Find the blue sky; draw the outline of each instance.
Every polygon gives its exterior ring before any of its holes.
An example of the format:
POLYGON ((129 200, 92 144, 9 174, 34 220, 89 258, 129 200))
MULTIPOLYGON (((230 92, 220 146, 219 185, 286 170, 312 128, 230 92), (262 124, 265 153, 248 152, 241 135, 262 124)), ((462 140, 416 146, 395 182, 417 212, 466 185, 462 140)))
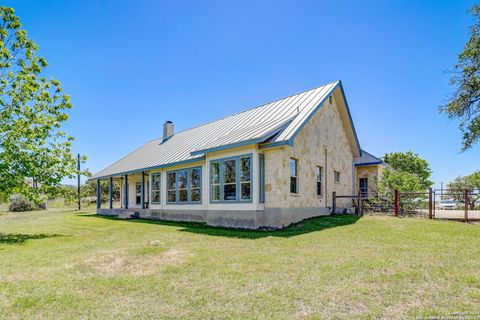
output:
POLYGON ((468 28, 473 20, 467 11, 475 1, 321 1, 149 1, 29 1, 18 0, 5 3, 15 8, 29 34, 40 46, 40 52, 50 63, 47 74, 60 80, 75 105, 65 130, 75 136, 74 151, 89 155, 88 166, 92 172, 96 172, 151 139, 161 136, 163 121, 172 119, 178 131, 337 79, 342 80, 362 148, 379 156, 387 152, 412 150, 428 160, 434 172, 432 179, 438 183, 479 169, 480 145, 460 154, 460 135, 456 122, 438 113, 438 108, 452 92, 447 71, 451 70, 468 37, 468 28))

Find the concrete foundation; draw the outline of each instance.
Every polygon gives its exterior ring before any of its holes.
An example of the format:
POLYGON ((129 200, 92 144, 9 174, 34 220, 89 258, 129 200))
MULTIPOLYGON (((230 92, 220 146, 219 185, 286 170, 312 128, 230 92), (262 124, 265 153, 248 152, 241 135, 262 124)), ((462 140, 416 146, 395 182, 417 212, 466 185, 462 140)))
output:
POLYGON ((206 223, 208 225, 232 228, 249 229, 272 228, 280 229, 297 222, 310 218, 318 216, 325 216, 330 214, 327 208, 267 208, 264 210, 178 210, 154 209, 97 209, 97 214, 107 216, 114 216, 123 219, 129 219, 133 218, 157 220, 177 221, 206 223))

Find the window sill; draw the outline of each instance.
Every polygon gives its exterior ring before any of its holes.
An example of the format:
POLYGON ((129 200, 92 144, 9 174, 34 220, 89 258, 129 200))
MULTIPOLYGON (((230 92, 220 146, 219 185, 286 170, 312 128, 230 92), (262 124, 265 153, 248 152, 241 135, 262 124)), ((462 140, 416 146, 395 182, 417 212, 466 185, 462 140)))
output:
POLYGON ((167 202, 166 205, 200 205, 203 203, 201 202, 167 202))
POLYGON ((218 205, 231 204, 244 205, 251 204, 254 202, 252 201, 216 201, 208 203, 211 205, 218 205))
POLYGON ((301 196, 297 193, 290 193, 290 196, 295 197, 299 197, 301 196))

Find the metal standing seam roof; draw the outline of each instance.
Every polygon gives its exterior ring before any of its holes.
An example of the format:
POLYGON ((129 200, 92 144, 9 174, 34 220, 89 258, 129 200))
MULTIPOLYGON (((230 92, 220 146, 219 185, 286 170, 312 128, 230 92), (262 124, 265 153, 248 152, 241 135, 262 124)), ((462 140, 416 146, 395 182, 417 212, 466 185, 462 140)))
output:
POLYGON ((354 159, 354 162, 355 166, 362 166, 379 164, 383 164, 384 162, 380 159, 371 154, 364 150, 362 150, 362 152, 361 157, 358 157, 354 159))
POLYGON ((117 175, 175 165, 182 163, 197 161, 204 158, 205 153, 227 148, 264 142, 275 143, 289 142, 296 134, 315 111, 317 106, 327 98, 340 83, 339 80, 316 88, 278 100, 199 126, 174 134, 171 138, 165 141, 161 138, 150 141, 134 151, 94 175, 90 179, 104 178, 117 175))

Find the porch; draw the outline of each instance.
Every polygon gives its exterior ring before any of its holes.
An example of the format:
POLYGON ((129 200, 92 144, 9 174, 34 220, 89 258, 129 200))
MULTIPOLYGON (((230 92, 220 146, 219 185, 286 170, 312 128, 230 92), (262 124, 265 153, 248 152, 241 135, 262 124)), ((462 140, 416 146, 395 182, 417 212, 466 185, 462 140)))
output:
POLYGON ((118 176, 112 176, 106 179, 97 179, 97 199, 96 204, 97 208, 97 212, 102 212, 102 214, 114 215, 118 215, 131 209, 136 210, 149 208, 150 200, 150 174, 147 170, 137 173, 126 174, 118 176), (106 181, 108 181, 109 190, 108 199, 107 201, 102 203, 101 188, 101 181, 106 181), (115 198, 114 195, 114 183, 120 184, 119 196, 118 193, 118 188, 115 198), (115 208, 118 204, 118 197, 120 201, 120 207, 115 208), (115 203, 115 199, 117 199, 116 206, 115 203))

